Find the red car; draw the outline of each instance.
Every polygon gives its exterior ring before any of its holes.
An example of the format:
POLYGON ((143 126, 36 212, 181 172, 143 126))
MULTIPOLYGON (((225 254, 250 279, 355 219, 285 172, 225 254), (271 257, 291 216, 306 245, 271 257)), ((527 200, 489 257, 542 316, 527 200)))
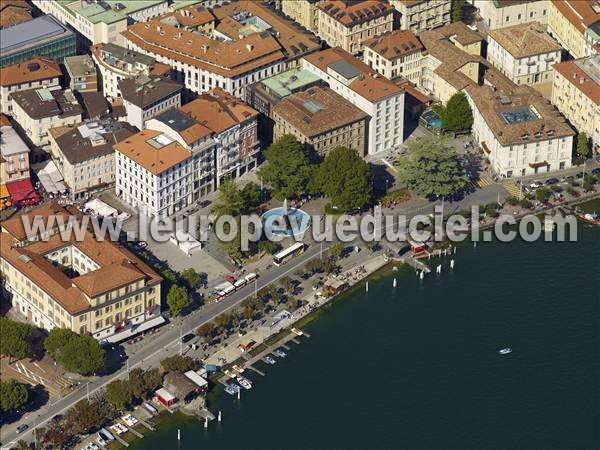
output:
POLYGON ((223 277, 228 281, 232 283, 234 283, 236 281, 234 277, 232 275, 228 274, 223 277))

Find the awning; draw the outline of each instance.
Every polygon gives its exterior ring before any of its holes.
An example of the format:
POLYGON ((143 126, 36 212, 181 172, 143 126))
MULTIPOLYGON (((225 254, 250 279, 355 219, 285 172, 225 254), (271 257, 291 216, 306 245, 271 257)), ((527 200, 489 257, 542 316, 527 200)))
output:
POLYGON ((122 332, 116 333, 109 337, 103 340, 102 342, 115 343, 122 341, 142 332, 166 322, 166 319, 162 316, 158 316, 158 317, 148 320, 139 325, 135 325, 128 329, 122 332))
POLYGON ((45 191, 52 194, 64 193, 67 189, 62 176, 55 163, 51 160, 32 165, 32 167, 39 179, 45 191))
POLYGON ((548 166, 548 162, 546 161, 541 161, 543 162, 529 163, 529 166, 532 168, 536 168, 546 166, 548 166))
POLYGON ((99 199, 95 198, 85 203, 84 207, 93 211, 103 217, 117 217, 118 213, 118 210, 112 207, 106 203, 99 199))
POLYGON ((12 203, 8 189, 5 184, 0 184, 0 208, 11 207, 12 203))
POLYGON ((491 152, 487 145, 485 141, 481 143, 481 146, 483 150, 486 154, 490 154, 491 152))
POLYGON ((21 205, 32 204, 37 203, 40 199, 39 195, 37 194, 32 185, 30 179, 26 179, 8 183, 6 186, 9 192, 12 199, 13 204, 17 204, 21 205))

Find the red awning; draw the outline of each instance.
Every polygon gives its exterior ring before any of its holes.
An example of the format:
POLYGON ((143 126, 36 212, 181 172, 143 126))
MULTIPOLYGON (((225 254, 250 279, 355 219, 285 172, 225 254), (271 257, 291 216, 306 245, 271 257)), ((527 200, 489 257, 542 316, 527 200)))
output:
POLYGON ((32 204, 37 203, 40 199, 39 195, 37 194, 32 185, 30 179, 25 179, 6 184, 12 199, 13 204, 21 204, 19 205, 32 204))

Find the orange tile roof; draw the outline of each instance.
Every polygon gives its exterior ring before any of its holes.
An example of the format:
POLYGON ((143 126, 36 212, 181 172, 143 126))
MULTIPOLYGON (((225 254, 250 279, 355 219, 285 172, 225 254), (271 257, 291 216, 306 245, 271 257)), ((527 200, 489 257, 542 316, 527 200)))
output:
POLYGON ((570 22, 583 34, 587 28, 600 21, 600 14, 594 10, 592 1, 584 0, 552 0, 553 4, 564 17, 570 22))
POLYGON ((522 58, 530 56, 554 52, 561 51, 562 47, 546 32, 546 27, 537 22, 531 22, 497 29, 490 31, 489 36, 492 38, 515 58, 522 58))
POLYGON ((182 8, 172 13, 161 16, 161 18, 174 17, 182 26, 189 27, 197 27, 215 21, 215 17, 209 9, 202 5, 195 4, 188 7, 182 8))
POLYGON ((423 50, 423 45, 418 38, 412 31, 406 30, 396 30, 368 40, 364 42, 364 45, 383 57, 387 59, 390 59, 406 55, 414 52, 423 50))
POLYGON ((11 124, 7 116, 1 113, 0 114, 0 126, 11 126, 11 124))
MULTIPOLYGON (((600 85, 583 70, 575 61, 583 61, 581 60, 571 60, 555 64, 551 67, 562 75, 565 79, 578 89, 585 95, 592 100, 595 104, 600 106, 600 85)), ((600 59, 600 55, 595 57, 600 59)))
POLYGON ((59 64, 52 59, 44 57, 36 57, 16 64, 0 68, 0 85, 7 86, 63 76, 59 64))
POLYGON ((327 14, 346 27, 351 27, 361 23, 367 22, 385 16, 393 14, 394 8, 390 5, 381 1, 374 0, 352 1, 331 0, 329 1, 321 2, 318 6, 320 10, 327 14))
POLYGON ((148 141, 162 134, 158 131, 146 129, 120 142, 114 146, 115 149, 134 161, 155 175, 159 175, 173 166, 186 160, 191 156, 190 152, 174 140, 168 144, 160 148, 153 147, 148 141))

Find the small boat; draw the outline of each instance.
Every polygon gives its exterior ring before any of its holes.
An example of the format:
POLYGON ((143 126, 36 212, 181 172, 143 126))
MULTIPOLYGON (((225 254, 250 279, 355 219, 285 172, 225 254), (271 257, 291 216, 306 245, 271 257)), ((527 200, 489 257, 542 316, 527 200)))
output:
POLYGON ((294 327, 290 330, 294 333, 299 336, 302 336, 304 333, 300 330, 294 327))
POLYGON ((232 366, 234 370, 238 372, 238 373, 242 373, 246 370, 244 368, 236 364, 232 366))
POLYGON ((600 226, 600 215, 599 215, 595 213, 586 213, 584 214, 580 214, 577 216, 581 221, 594 225, 600 226))
POLYGON ((277 349, 272 352, 275 356, 282 358, 286 358, 287 356, 287 354, 283 351, 279 349, 277 349))
POLYGON ((276 360, 273 358, 269 356, 266 356, 264 359, 265 362, 272 365, 276 363, 276 360))
POLYGON ((230 395, 236 395, 239 390, 240 390, 240 386, 234 383, 229 383, 231 384, 226 385, 225 389, 224 389, 226 393, 227 393, 230 395))
POLYGON ((238 376, 236 380, 243 388, 248 389, 248 390, 252 388, 252 385, 250 381, 244 377, 240 376, 238 376))
POLYGON ((227 376, 233 379, 236 378, 236 374, 231 371, 232 370, 226 369, 224 372, 227 376))
POLYGON ((508 348, 504 348, 500 350, 499 349, 499 353, 503 355, 508 354, 512 352, 512 349, 507 347, 508 348))

